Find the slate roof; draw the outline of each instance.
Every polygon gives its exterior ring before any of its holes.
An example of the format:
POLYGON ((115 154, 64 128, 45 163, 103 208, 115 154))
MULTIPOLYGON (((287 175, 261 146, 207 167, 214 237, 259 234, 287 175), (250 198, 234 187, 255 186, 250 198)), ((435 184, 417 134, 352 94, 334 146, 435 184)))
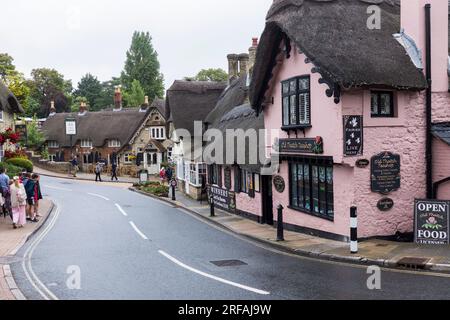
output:
POLYGON ((24 113, 24 110, 14 95, 2 81, 0 79, 0 109, 11 113, 24 113))
POLYGON ((400 32, 400 6, 398 0, 275 0, 268 13, 264 32, 261 37, 254 69, 252 84, 250 88, 250 99, 254 107, 259 110, 264 100, 264 95, 271 77, 275 59, 280 51, 280 43, 286 35, 291 41, 292 47, 296 46, 312 61, 311 67, 332 85, 337 84, 342 89, 375 86, 398 89, 422 90, 426 88, 427 84, 423 73, 415 67, 405 50, 394 38, 392 34, 400 32), (370 30, 367 26, 367 7, 371 4, 376 4, 381 8, 382 28, 378 30, 370 30))
POLYGON ((445 122, 447 123, 441 123, 433 124, 432 129, 432 133, 435 137, 440 139, 446 143, 450 146, 450 122, 445 122))

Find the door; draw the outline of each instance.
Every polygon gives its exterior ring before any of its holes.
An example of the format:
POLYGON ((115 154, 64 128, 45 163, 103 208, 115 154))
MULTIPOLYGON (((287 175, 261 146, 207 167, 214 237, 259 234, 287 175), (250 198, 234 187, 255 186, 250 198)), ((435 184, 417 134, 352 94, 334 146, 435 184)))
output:
POLYGON ((262 183, 262 205, 263 211, 262 224, 274 225, 273 208, 272 185, 272 176, 261 175, 262 183))

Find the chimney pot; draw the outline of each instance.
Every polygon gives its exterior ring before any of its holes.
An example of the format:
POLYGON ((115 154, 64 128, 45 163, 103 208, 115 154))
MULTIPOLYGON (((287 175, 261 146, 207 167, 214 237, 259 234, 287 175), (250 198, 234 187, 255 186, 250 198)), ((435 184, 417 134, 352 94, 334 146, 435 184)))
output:
POLYGON ((260 40, 256 37, 252 38, 252 47, 257 47, 258 45, 258 40, 260 40))
POLYGON ((149 103, 149 97, 147 96, 145 96, 145 102, 144 103, 148 105, 149 103))
POLYGON ((115 87, 114 104, 114 111, 120 111, 122 108, 122 100, 121 85, 115 87))

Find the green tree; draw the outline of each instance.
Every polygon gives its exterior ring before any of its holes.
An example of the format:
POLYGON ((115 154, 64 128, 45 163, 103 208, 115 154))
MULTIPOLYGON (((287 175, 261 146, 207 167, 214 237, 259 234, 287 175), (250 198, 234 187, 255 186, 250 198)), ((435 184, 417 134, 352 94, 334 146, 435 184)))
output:
POLYGON ((99 106, 99 110, 103 109, 110 108, 113 106, 114 102, 114 98, 115 86, 120 85, 121 83, 119 78, 113 77, 111 80, 103 82, 101 84, 102 89, 99 95, 95 100, 95 105, 99 106))
POLYGON ((158 54, 154 49, 152 43, 152 38, 148 32, 139 32, 135 31, 133 35, 130 49, 126 53, 127 58, 125 63, 124 70, 121 75, 122 82, 126 90, 130 90, 134 79, 140 82, 145 94, 151 97, 158 97, 162 98, 164 94, 164 80, 163 76, 160 72, 160 64, 158 60, 158 54))
POLYGON ((78 84, 78 88, 74 93, 75 98, 78 97, 83 97, 87 99, 87 101, 82 101, 88 103, 90 111, 98 111, 104 106, 97 104, 98 100, 102 93, 103 88, 101 82, 94 76, 89 73, 83 76, 78 84))
POLYGON ((80 108, 81 102, 83 102, 87 104, 89 104, 89 102, 87 98, 82 96, 77 96, 75 97, 74 97, 72 106, 71 107, 71 111, 74 112, 78 112, 80 108))
POLYGON ((223 82, 228 80, 228 74, 222 69, 218 68, 218 69, 211 68, 209 69, 203 69, 194 77, 187 77, 187 79, 189 79, 197 81, 212 81, 223 82))
POLYGON ((125 92, 124 95, 125 105, 128 107, 136 107, 140 106, 144 103, 145 97, 144 89, 142 87, 139 81, 135 79, 132 83, 131 88, 130 90, 125 92))
POLYGON ((14 60, 9 54, 5 53, 0 53, 0 78, 4 81, 6 82, 6 77, 11 74, 14 74, 16 71, 17 73, 16 68, 14 64, 13 63, 14 60))
POLYGON ((37 148, 41 146, 45 141, 45 137, 43 133, 39 130, 38 125, 38 123, 36 117, 34 117, 32 122, 30 122, 27 126, 27 146, 33 148, 37 148))

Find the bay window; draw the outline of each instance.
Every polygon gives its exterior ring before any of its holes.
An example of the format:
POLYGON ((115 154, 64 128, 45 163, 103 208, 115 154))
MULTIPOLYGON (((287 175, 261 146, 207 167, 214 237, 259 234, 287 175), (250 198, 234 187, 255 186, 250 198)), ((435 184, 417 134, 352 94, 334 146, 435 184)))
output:
POLYGON ((333 183, 333 164, 332 160, 307 158, 303 159, 298 159, 289 163, 289 171, 290 175, 289 179, 290 187, 290 207, 301 212, 312 214, 330 220, 334 220, 334 206, 333 183))
POLYGON ((310 76, 303 76, 290 79, 282 82, 282 109, 283 117, 282 115, 283 128, 287 128, 287 129, 299 127, 307 127, 311 125, 310 88, 310 76))

